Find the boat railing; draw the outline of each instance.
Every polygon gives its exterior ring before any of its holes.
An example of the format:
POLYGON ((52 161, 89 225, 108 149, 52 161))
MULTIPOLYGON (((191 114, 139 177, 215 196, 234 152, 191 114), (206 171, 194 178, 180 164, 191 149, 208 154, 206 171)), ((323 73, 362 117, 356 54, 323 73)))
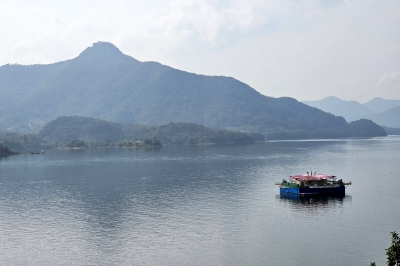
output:
MULTIPOLYGON (((318 188, 322 187, 327 188, 332 188, 339 187, 342 185, 339 183, 334 183, 332 184, 328 184, 320 185, 316 184, 312 185, 305 185, 304 187, 314 188, 318 188)), ((287 183, 279 182, 275 182, 275 185, 286 187, 294 187, 289 185, 290 184, 295 184, 293 183, 287 183)), ((343 182, 342 184, 346 186, 350 185, 353 183, 351 182, 343 182)))

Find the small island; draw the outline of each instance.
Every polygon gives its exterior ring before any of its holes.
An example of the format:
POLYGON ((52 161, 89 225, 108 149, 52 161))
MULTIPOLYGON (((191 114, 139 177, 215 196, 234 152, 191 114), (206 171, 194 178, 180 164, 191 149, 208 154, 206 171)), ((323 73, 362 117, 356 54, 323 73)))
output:
POLYGON ((62 146, 58 147, 58 149, 65 150, 82 150, 88 148, 117 148, 140 149, 151 149, 160 148, 163 146, 159 140, 153 139, 154 140, 146 139, 142 141, 137 139, 130 141, 110 142, 106 142, 94 141, 86 142, 82 140, 77 139, 73 140, 62 146))
POLYGON ((161 148, 162 146, 161 142, 155 139, 151 140, 150 139, 146 139, 143 141, 138 140, 136 139, 135 141, 121 142, 120 141, 117 145, 118 148, 122 148, 141 149, 148 149, 161 148))

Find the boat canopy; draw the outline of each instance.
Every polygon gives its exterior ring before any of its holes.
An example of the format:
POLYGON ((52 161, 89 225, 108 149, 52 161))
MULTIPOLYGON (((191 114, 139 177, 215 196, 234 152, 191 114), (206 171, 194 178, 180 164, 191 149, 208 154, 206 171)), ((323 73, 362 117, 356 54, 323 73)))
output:
POLYGON ((330 176, 323 174, 316 174, 314 175, 300 175, 290 176, 290 179, 293 180, 305 181, 316 180, 324 180, 333 179, 336 177, 334 176, 330 176))

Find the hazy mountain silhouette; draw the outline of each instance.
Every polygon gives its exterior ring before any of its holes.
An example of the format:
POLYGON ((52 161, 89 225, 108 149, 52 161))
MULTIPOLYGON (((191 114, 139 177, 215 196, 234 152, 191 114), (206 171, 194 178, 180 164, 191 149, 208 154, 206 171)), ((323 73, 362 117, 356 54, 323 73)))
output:
POLYGON ((75 115, 105 119, 109 121, 154 125, 168 124, 170 122, 192 122, 215 128, 225 128, 259 132, 266 132, 280 130, 301 130, 311 132, 322 129, 333 131, 347 129, 348 125, 344 119, 308 106, 289 97, 275 98, 264 96, 249 86, 231 77, 199 75, 182 71, 154 62, 141 62, 124 54, 111 43, 99 42, 86 49, 77 57, 73 59, 48 65, 5 65, 0 67, 0 90, 2 94, 0 112, 0 126, 6 128, 39 129, 46 123, 58 117, 75 115))
POLYGON ((376 111, 365 106, 356 101, 345 101, 333 96, 329 96, 321 100, 315 101, 302 101, 306 104, 324 111, 335 115, 344 117, 348 121, 353 121, 355 117, 365 117, 363 116, 376 113, 376 111))
POLYGON ((398 106, 385 111, 380 113, 364 116, 363 118, 369 119, 382 126, 384 126, 394 128, 400 128, 400 106, 398 106))
POLYGON ((354 121, 360 119, 369 119, 382 126, 400 128, 400 100, 387 100, 380 97, 377 97, 366 103, 362 104, 355 101, 348 101, 342 100, 336 97, 331 96, 318 101, 302 101, 304 103, 335 115, 342 116, 348 121, 354 121))
POLYGON ((378 113, 384 112, 395 107, 400 106, 400 100, 387 100, 380 97, 377 97, 364 104, 363 105, 370 109, 375 111, 378 113))

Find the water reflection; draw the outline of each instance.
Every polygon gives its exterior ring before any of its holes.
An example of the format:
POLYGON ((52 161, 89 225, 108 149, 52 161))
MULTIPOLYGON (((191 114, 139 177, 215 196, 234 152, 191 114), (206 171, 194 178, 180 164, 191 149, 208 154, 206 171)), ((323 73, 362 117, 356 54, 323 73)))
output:
POLYGON ((352 202, 352 196, 348 194, 344 195, 318 196, 301 196, 294 194, 287 194, 285 195, 276 195, 277 201, 284 205, 288 205, 293 208, 297 210, 303 208, 307 208, 311 207, 314 208, 322 208, 326 209, 328 207, 330 208, 343 207, 343 204, 352 202))

